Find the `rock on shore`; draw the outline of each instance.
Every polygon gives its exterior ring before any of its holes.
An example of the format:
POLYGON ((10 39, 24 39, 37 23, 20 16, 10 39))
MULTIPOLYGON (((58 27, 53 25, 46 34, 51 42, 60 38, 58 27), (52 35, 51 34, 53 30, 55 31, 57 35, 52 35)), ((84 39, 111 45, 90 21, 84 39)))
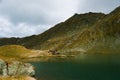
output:
POLYGON ((17 76, 15 75, 20 76, 35 76, 35 71, 33 66, 29 63, 25 63, 17 61, 9 62, 5 62, 5 61, 0 59, 0 75, 3 76, 17 76))

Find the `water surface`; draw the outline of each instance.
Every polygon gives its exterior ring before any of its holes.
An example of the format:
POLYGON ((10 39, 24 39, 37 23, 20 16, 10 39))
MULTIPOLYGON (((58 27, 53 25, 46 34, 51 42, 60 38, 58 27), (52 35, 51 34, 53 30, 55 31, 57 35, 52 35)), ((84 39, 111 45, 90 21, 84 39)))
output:
POLYGON ((48 58, 47 60, 43 61, 31 62, 35 67, 36 69, 36 76, 38 79, 39 80, 120 80, 120 55, 92 55, 82 54, 74 58, 73 57, 67 58, 48 58))

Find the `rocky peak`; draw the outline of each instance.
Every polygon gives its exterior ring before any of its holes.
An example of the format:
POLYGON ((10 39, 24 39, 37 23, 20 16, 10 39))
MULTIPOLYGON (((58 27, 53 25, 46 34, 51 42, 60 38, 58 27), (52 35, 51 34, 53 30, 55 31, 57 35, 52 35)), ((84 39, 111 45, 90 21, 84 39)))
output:
POLYGON ((67 20, 64 22, 67 24, 86 24, 87 22, 87 24, 95 22, 99 19, 103 18, 105 15, 104 13, 94 13, 90 12, 88 13, 82 14, 78 14, 76 13, 71 17, 67 20))
POLYGON ((120 6, 118 7, 113 11, 109 14, 114 14, 119 13, 120 16, 120 6))

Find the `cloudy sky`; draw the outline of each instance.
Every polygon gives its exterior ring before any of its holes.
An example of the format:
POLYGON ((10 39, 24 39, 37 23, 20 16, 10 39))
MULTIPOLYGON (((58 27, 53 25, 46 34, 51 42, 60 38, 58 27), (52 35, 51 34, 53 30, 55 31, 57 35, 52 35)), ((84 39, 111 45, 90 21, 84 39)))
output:
POLYGON ((0 37, 22 37, 29 36, 35 34, 39 34, 43 32, 58 23, 61 22, 65 21, 68 18, 76 13, 80 13, 93 12, 99 12, 108 13, 115 9, 118 6, 120 6, 120 0, 0 0, 0 37))

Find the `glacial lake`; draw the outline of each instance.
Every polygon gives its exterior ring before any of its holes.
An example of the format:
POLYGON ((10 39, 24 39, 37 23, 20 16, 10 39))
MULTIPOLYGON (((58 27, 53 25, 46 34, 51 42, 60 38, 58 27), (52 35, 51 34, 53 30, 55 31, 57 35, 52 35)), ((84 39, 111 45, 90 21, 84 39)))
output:
POLYGON ((31 62, 35 67, 36 73, 36 78, 39 80, 120 80, 120 55, 104 55, 96 54, 92 55, 82 54, 80 55, 75 57, 71 57, 65 58, 64 57, 58 58, 53 57, 51 58, 42 58, 36 59, 39 61, 31 62))

